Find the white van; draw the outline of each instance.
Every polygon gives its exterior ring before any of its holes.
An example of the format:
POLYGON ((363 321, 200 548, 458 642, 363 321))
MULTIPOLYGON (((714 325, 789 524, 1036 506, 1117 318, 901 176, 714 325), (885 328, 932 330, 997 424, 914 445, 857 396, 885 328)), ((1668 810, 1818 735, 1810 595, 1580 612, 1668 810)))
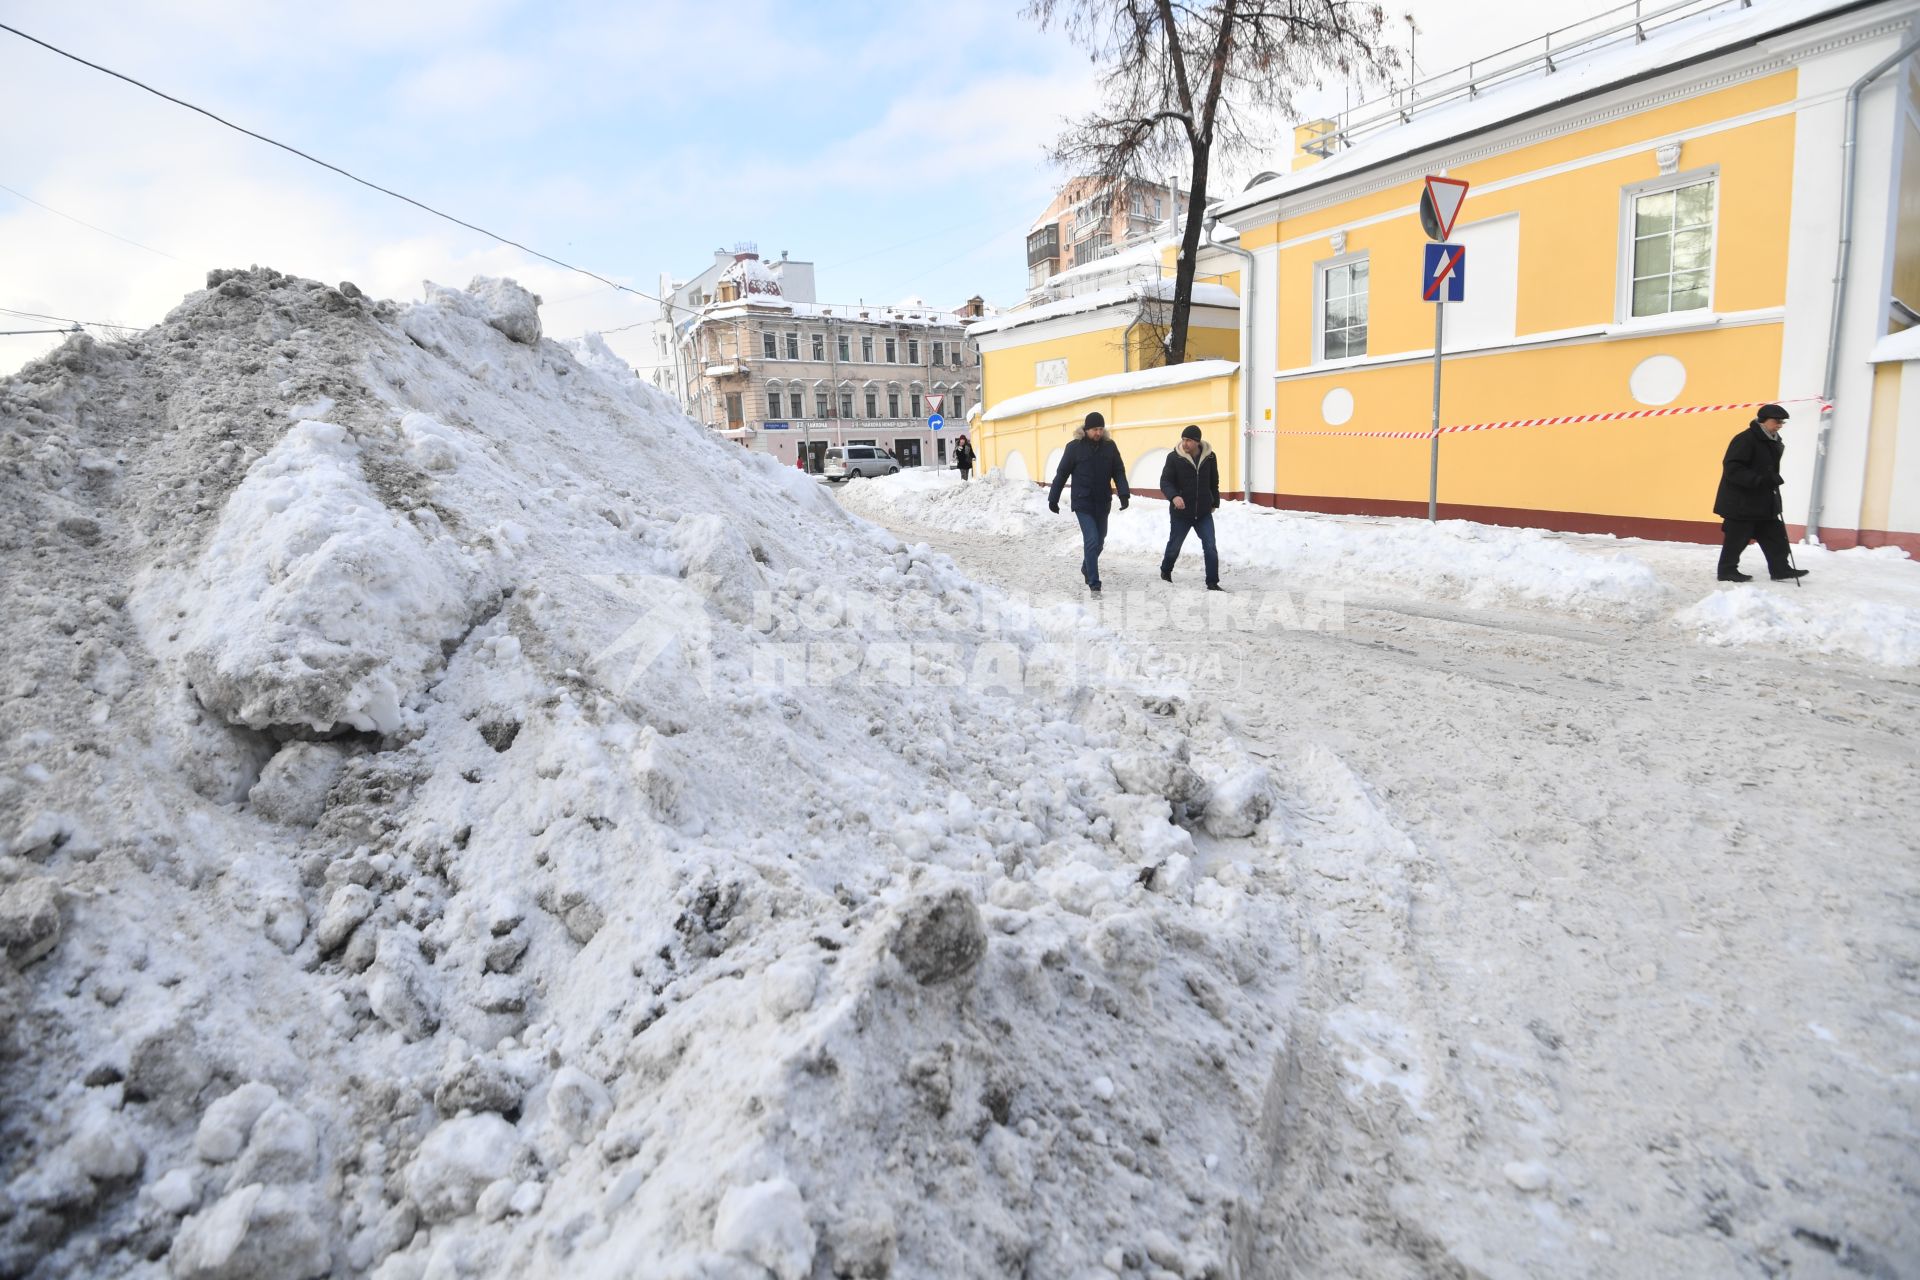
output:
POLYGON ((881 447, 870 445, 848 445, 831 447, 826 450, 823 472, 828 480, 835 483, 858 477, 872 477, 897 473, 901 468, 894 456, 881 447))

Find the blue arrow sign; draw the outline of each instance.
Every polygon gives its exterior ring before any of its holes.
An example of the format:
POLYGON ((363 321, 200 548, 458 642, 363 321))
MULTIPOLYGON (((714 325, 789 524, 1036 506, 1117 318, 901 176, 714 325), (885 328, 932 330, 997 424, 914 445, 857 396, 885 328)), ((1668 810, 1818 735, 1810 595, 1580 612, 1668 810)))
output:
POLYGON ((931 431, 938 432, 944 427, 944 419, 942 415, 938 413, 929 414, 928 421, 928 425, 931 431))
POLYGON ((1425 246, 1422 292, 1423 300, 1436 301, 1444 284, 1446 302, 1464 302, 1465 258, 1465 246, 1445 243, 1430 243, 1425 246))

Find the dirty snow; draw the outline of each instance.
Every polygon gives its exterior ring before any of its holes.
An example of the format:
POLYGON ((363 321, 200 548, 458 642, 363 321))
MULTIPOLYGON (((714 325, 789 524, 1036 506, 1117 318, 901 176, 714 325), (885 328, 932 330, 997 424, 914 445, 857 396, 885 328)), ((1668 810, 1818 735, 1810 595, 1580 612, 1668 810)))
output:
MULTIPOLYGON (((1204 593, 1191 540, 1171 586, 1156 574, 1164 507, 1142 501, 1111 524, 1151 531, 1110 541, 1097 608, 1077 581, 1067 518, 1032 524, 1029 492, 915 480, 868 481, 835 492, 906 540, 928 540, 970 574, 1048 609, 1087 609, 1145 670, 1183 672, 1268 772, 1299 966, 1285 1068, 1275 1084, 1266 1196, 1250 1220, 1244 1276, 1495 1277, 1909 1275, 1920 1252, 1920 1039, 1916 1039, 1914 903, 1919 900, 1920 685, 1876 654, 1820 654, 1779 642, 1708 645, 1670 614, 1694 601, 1757 598, 1842 614, 1861 600, 1914 605, 1919 568, 1892 551, 1795 551, 1812 573, 1802 588, 1762 581, 1713 591, 1714 547, 1478 530, 1463 538, 1419 522, 1335 520, 1270 513, 1223 526, 1227 596, 1204 593), (1596 560, 1616 585, 1658 585, 1609 602, 1582 585, 1533 605, 1507 581, 1494 605, 1467 603, 1460 583, 1366 562, 1368 552, 1420 558, 1438 546, 1496 577, 1524 558, 1498 554, 1502 542, 1596 560), (1263 569, 1238 558, 1261 527, 1324 526, 1275 537, 1316 552, 1263 569), (1344 610, 1308 607, 1322 590, 1345 595, 1344 610)), ((1116 1246, 1105 1265, 1123 1276, 1158 1264, 1150 1236, 1144 1257, 1116 1246)))
POLYGON ((569 348, 541 337, 535 299, 507 280, 427 289, 409 306, 256 268, 219 272, 154 329, 120 345, 76 339, 0 384, 0 562, 7 597, 0 709, 0 1276, 278 1277, 1087 1275, 1107 1258, 1189 1277, 1223 1276, 1252 1256, 1251 1215, 1265 1196, 1295 981, 1272 779, 1203 701, 1100 678, 1077 609, 1035 609, 970 582, 943 557, 848 517, 818 484, 702 432, 591 340, 569 348))
MULTIPOLYGON (((1796 545, 1796 560, 1812 574, 1802 587, 1767 581, 1758 548, 1748 548, 1744 567, 1758 576, 1750 585, 1714 583, 1715 547, 1484 525, 1473 522, 1326 516, 1227 503, 1214 516, 1223 566, 1277 573, 1287 582, 1357 596, 1379 593, 1480 607, 1533 607, 1588 619, 1667 623, 1713 646, 1776 646, 1793 652, 1851 658, 1892 667, 1920 667, 1920 567, 1898 548, 1833 550, 1796 545)), ((1079 534, 1071 519, 1048 512, 1043 485, 1008 480, 997 471, 963 485, 951 471, 913 470, 852 485, 841 495, 849 508, 882 521, 1030 539, 1059 556, 1080 557, 1079 534)), ((1164 505, 1150 497, 1111 517, 1107 546, 1111 551, 1157 555, 1164 547, 1168 529, 1164 505)), ((1198 557, 1197 543, 1190 537, 1185 554, 1198 557)))

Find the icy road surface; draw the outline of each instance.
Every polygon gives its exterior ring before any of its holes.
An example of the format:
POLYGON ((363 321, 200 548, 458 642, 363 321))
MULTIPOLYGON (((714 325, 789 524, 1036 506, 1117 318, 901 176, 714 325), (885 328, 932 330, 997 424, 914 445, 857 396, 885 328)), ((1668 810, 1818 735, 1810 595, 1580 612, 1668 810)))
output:
MULTIPOLYGON (((1402 542, 1401 567, 1302 553, 1296 570, 1246 568, 1223 530, 1227 585, 1264 602, 1280 591, 1311 629, 1239 628, 1204 638, 1158 625, 1143 601, 1203 609, 1198 548, 1191 540, 1170 587, 1155 572, 1165 508, 1147 501, 1113 517, 1101 619, 1145 655, 1206 679, 1225 672, 1227 723, 1273 765, 1289 820, 1303 1002, 1278 1154, 1253 1254, 1263 1275, 1908 1275, 1920 1268, 1920 1157, 1916 1157, 1920 952, 1916 946, 1920 685, 1902 665, 1915 567, 1890 554, 1829 556, 1798 599, 1762 582, 1744 613, 1893 611, 1873 640, 1882 663, 1794 653, 1791 635, 1768 647, 1720 647, 1673 612, 1711 593, 1712 549, 1635 543, 1621 565, 1546 608, 1446 602, 1416 575, 1382 585, 1448 533, 1401 521, 1294 521, 1293 541, 1402 542), (1313 595, 1347 588, 1343 621, 1313 595), (1227 660, 1212 671, 1192 658, 1208 644, 1227 660)), ((843 504, 950 555, 968 575, 1018 594, 1083 600, 1071 521, 1045 515, 1036 492, 923 476, 853 486, 843 504)), ((1540 534, 1479 530, 1493 560, 1509 562, 1540 534)), ((1601 540, 1545 538, 1591 560, 1601 540)))

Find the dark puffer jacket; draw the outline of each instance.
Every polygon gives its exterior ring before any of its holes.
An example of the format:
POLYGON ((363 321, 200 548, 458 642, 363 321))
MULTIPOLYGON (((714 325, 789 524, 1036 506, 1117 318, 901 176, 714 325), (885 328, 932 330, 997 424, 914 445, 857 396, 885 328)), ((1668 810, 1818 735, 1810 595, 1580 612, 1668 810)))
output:
POLYGON ((1170 505, 1175 497, 1184 499, 1184 507, 1174 512, 1189 519, 1199 519, 1221 506, 1217 457, 1209 446, 1202 441, 1197 457, 1189 457, 1181 448, 1175 447, 1164 461, 1159 486, 1170 505))
POLYGON ((1785 442, 1769 438, 1757 421, 1731 440, 1723 459, 1723 471, 1712 510, 1724 519, 1742 521, 1768 520, 1780 515, 1783 509, 1779 488, 1782 483, 1780 465, 1785 449, 1785 442))
POLYGON ((1108 437, 1097 444, 1087 439, 1085 426, 1075 428, 1072 438, 1065 447, 1049 492, 1049 505, 1057 510, 1062 490, 1070 478, 1072 483, 1070 508, 1074 511, 1103 512, 1110 510, 1113 493, 1116 489, 1123 509, 1130 500, 1130 491, 1124 465, 1116 444, 1108 437))

